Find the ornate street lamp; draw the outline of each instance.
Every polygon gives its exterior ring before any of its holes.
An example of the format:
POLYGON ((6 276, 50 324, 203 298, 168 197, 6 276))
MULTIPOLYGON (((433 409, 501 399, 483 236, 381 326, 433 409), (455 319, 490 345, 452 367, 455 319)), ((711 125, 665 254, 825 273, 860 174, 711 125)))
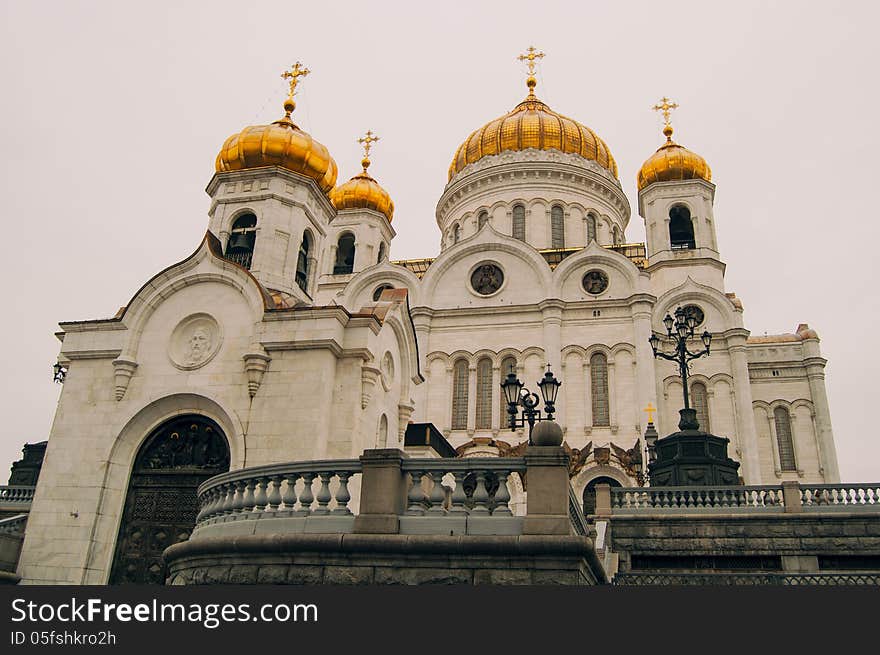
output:
POLYGON ((509 426, 512 432, 518 427, 529 425, 529 444, 532 445, 531 433, 535 423, 542 421, 552 421, 555 411, 555 404, 561 382, 555 378, 548 363, 547 370, 543 377, 537 384, 544 402, 544 416, 537 407, 541 399, 537 394, 529 391, 517 377, 513 365, 501 385, 508 406, 507 410, 509 417, 509 426), (518 416, 520 407, 523 415, 518 416))
POLYGON ((688 376, 690 362, 701 357, 709 355, 712 336, 707 330, 700 335, 704 349, 697 352, 691 352, 688 348, 687 343, 688 339, 694 337, 697 318, 693 313, 687 313, 681 306, 674 311, 675 318, 667 314, 662 321, 667 331, 667 337, 674 340, 674 351, 670 354, 662 352, 659 348, 661 338, 654 332, 649 339, 655 358, 661 358, 678 363, 683 389, 684 408, 681 412, 681 420, 678 427, 682 430, 699 430, 699 424, 696 418, 696 412, 689 407, 688 376))
POLYGON ((56 362, 53 366, 53 381, 60 384, 63 384, 68 370, 61 362, 56 362))

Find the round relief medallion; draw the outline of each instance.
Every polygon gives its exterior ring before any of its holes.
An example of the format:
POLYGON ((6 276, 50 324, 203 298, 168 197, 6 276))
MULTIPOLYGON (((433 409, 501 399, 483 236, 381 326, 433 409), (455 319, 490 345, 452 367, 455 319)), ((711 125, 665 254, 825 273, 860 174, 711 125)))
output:
POLYGON ((477 293, 485 296, 492 295, 500 289, 504 281, 504 274, 500 267, 492 263, 484 263, 477 266, 474 270, 471 275, 470 281, 472 289, 477 293))
POLYGON ((171 335, 169 346, 169 356, 175 366, 183 370, 191 370, 196 369, 208 363, 216 354, 220 347, 222 340, 222 335, 219 324, 211 315, 203 313, 191 315, 183 319, 174 329, 171 335))
POLYGON ((688 317, 692 315, 695 317, 696 321, 695 327, 700 325, 704 322, 705 316, 703 310, 698 306, 693 304, 689 304, 684 307, 685 316, 688 317))
POLYGON ((382 359, 380 367, 383 386, 386 391, 390 390, 394 377, 395 372, 394 365, 394 360, 392 354, 387 350, 382 359))
POLYGON ((597 269, 587 271, 582 280, 582 285, 585 291, 593 295, 598 295, 605 291, 608 287, 609 283, 608 277, 604 271, 597 269))

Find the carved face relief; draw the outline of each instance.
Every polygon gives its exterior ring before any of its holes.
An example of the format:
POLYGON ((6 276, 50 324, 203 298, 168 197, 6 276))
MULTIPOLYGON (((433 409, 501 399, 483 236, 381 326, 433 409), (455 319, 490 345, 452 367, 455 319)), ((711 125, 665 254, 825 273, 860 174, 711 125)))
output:
POLYGON ((182 320, 173 330, 168 348, 169 356, 176 367, 185 370, 192 370, 205 365, 213 358, 219 349, 222 339, 219 323, 209 314, 194 314, 182 320))
POLYGON ((479 264, 472 274, 470 282, 474 291, 481 295, 487 296, 496 293, 501 287, 504 280, 504 275, 501 269, 497 265, 490 263, 479 264))
POLYGON ((607 289, 609 283, 607 275, 603 271, 596 269, 589 271, 583 276, 582 284, 585 291, 593 295, 599 295, 607 289))

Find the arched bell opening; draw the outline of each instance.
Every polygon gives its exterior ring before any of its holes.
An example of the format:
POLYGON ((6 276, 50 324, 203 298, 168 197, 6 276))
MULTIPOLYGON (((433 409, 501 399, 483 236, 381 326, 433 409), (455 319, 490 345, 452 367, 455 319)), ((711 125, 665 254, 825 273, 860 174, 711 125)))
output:
POLYGON ((238 217, 233 224, 224 257, 250 270, 255 245, 257 220, 255 215, 248 213, 238 217))
POLYGON ((695 242, 694 229, 690 212, 687 207, 677 205, 670 210, 669 215, 670 220, 669 225, 670 243, 672 250, 685 249, 695 249, 695 242))
POLYGON ((338 238, 337 246, 336 259, 334 265, 333 274, 351 274, 353 271, 355 256, 355 238, 353 234, 349 233, 345 233, 338 238))
POLYGON ((169 546, 187 540, 194 527, 199 508, 196 492, 199 485, 209 478, 229 470, 230 454, 228 442, 223 432, 215 422, 203 416, 192 414, 175 417, 156 428, 141 445, 134 462, 127 491, 110 577, 110 584, 164 584, 166 571, 162 553, 169 546))

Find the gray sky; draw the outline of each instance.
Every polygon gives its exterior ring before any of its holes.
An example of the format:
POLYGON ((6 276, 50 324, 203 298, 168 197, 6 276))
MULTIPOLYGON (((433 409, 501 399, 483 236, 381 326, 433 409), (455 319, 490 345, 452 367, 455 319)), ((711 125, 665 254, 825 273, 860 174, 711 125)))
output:
POLYGON ((869 2, 614 2, 334 2, 325 9, 293 2, 54 2, 1 0, 0 45, 3 227, 2 287, 7 309, 0 330, 6 369, 0 396, 0 478, 23 444, 47 438, 59 392, 50 375, 60 345, 54 337, 58 321, 111 317, 149 277, 194 251, 207 226, 207 186, 221 142, 243 126, 277 119, 286 90, 279 73, 299 58, 313 71, 301 87, 295 121, 328 147, 340 166, 340 182, 357 173, 361 152, 355 141, 368 127, 380 135, 371 170, 395 201, 393 259, 436 255, 440 238, 433 215, 454 149, 472 130, 513 107, 525 95, 524 68, 514 58, 532 43, 545 52, 537 93, 553 108, 592 127, 612 149, 633 211, 627 240, 643 241, 645 229, 637 212, 635 176, 641 164, 662 142, 660 118, 649 108, 664 94, 682 105, 673 118, 676 140, 707 158, 717 185, 715 214, 721 255, 727 263, 727 287, 744 301, 746 326, 755 334, 786 332, 807 321, 821 336, 833 422, 844 481, 880 480, 880 441, 870 415, 880 359, 874 326, 880 317, 874 251, 880 229, 864 199, 878 181, 878 4, 869 2))

